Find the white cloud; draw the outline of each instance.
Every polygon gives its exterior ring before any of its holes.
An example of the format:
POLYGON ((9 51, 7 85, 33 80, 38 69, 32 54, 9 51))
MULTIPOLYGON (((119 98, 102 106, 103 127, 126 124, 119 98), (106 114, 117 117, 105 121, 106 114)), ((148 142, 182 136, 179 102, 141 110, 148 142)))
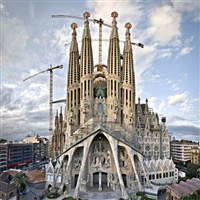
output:
POLYGON ((0 4, 0 9, 3 15, 8 16, 9 14, 6 9, 4 5, 1 3, 0 4))
POLYGON ((33 42, 38 45, 39 43, 40 45, 40 41, 41 42, 39 38, 38 39, 37 37, 33 39, 33 42))
POLYGON ((177 55, 176 58, 177 59, 181 56, 183 56, 189 54, 193 49, 193 47, 184 47, 184 49, 183 47, 177 55))
POLYGON ((186 99, 189 94, 189 92, 185 91, 187 92, 185 92, 181 94, 177 94, 173 96, 169 96, 168 99, 168 104, 173 106, 179 103, 183 103, 186 99))
POLYGON ((35 10, 34 5, 31 1, 29 4, 29 9, 30 11, 29 12, 32 19, 33 19, 35 14, 35 12, 34 8, 35 10))
POLYGON ((17 85, 9 83, 3 83, 3 87, 4 85, 5 87, 13 89, 17 87, 17 85))
POLYGON ((172 87, 173 91, 176 91, 180 90, 179 86, 177 85, 179 84, 172 84, 171 89, 172 87))
MULTIPOLYGON (((125 23, 129 22, 132 24, 131 33, 131 37, 133 41, 140 40, 136 42, 144 42, 141 39, 142 37, 138 28, 134 28, 143 20, 144 11, 141 3, 130 1, 132 0, 127 0, 123 2, 121 1, 91 1, 87 0, 87 5, 90 10, 91 16, 91 18, 101 18, 103 19, 105 23, 112 24, 112 19, 111 14, 114 10, 118 13, 117 22, 118 32, 120 40, 124 41, 125 39, 125 30, 126 32, 125 26, 124 28, 125 23)), ((90 27, 93 39, 97 39, 99 37, 98 24, 94 25, 91 24, 90 27)), ((102 58, 103 63, 107 63, 107 53, 108 42, 103 42, 103 45, 102 58)), ((110 28, 103 26, 102 37, 104 39, 109 39, 110 33, 110 28)), ((94 51, 94 63, 98 63, 98 51, 94 51)), ((98 42, 93 42, 93 49, 98 49, 98 42)), ((120 46, 121 52, 123 47, 123 46, 122 42, 120 46)), ((144 51, 140 49, 139 49, 139 51, 144 51)), ((147 49, 146 47, 145 45, 145 49, 147 49)))
MULTIPOLYGON (((137 85, 136 89, 136 91, 137 89, 136 94, 138 97, 142 94, 143 94, 144 90, 143 91, 143 87, 140 83, 140 85, 137 85)), ((136 100, 136 102, 137 102, 137 101, 136 100)))
MULTIPOLYGON (((72 38, 71 34, 68 33, 72 33, 72 29, 68 26, 67 28, 65 25, 60 29, 55 30, 53 34, 53 39, 49 42, 51 42, 51 46, 52 48, 57 47, 60 55, 61 57, 61 63, 65 62, 67 58, 65 57, 68 57, 68 53, 70 45, 69 40, 71 43, 71 38, 72 38), (67 43, 67 47, 66 45, 67 43)), ((81 36, 80 32, 77 36, 77 42, 81 36)))
POLYGON ((180 54, 181 55, 185 55, 189 53, 190 53, 190 51, 194 48, 190 47, 185 47, 181 49, 180 54))
POLYGON ((148 99, 148 104, 149 108, 152 108, 155 112, 155 103, 157 99, 156 97, 152 97, 148 99))
POLYGON ((3 10, 4 9, 4 5, 2 4, 0 4, 0 10, 3 10))
POLYGON ((19 71, 24 69, 24 66, 22 65, 16 69, 16 65, 19 61, 25 65, 25 62, 29 56, 27 50, 25 50, 27 46, 27 43, 29 38, 29 34, 26 27, 25 26, 18 18, 9 18, 5 17, 1 20, 3 21, 2 26, 1 32, 2 36, 1 52, 2 58, 2 65, 4 66, 3 70, 4 76, 10 76, 9 71, 11 70, 15 71, 19 71))
POLYGON ((159 7, 155 7, 151 12, 149 16, 149 27, 147 30, 147 34, 155 41, 157 41, 164 45, 170 42, 175 41, 181 36, 180 28, 181 24, 181 18, 180 14, 173 9, 173 7, 166 5, 165 6, 159 7))
POLYGON ((185 114, 189 112, 192 108, 192 104, 190 103, 189 99, 185 99, 185 100, 181 105, 181 106, 180 110, 185 114))
POLYGON ((159 114, 162 113, 162 112, 165 107, 165 101, 163 99, 159 106, 158 111, 159 114))
POLYGON ((200 4, 198 0, 189 0, 189 1, 187 0, 183 1, 175 0, 171 0, 172 3, 174 8, 181 13, 184 14, 186 13, 194 19, 192 20, 199 22, 200 20, 200 14, 199 12, 200 8, 200 4))
MULTIPOLYGON (((145 48, 141 50, 140 54, 141 60, 138 60, 137 64, 135 61, 135 65, 137 66, 135 69, 136 79, 137 79, 139 83, 144 81, 143 80, 141 77, 144 72, 149 68, 152 66, 152 62, 156 59, 156 43, 155 45, 147 46, 145 46, 145 48)), ((138 55, 136 53, 135 55, 136 59, 138 55)))
POLYGON ((179 87, 175 87, 174 90, 175 91, 177 91, 181 89, 179 87))
POLYGON ((122 28, 128 20, 129 22, 132 16, 133 19, 131 23, 135 23, 131 25, 134 27, 135 27, 135 25, 142 19, 140 18, 144 13, 141 8, 142 8, 140 4, 135 2, 134 3, 130 0, 127 0, 123 2, 119 1, 95 1, 91 1, 87 0, 87 4, 91 11, 91 15, 93 15, 93 17, 102 17, 105 22, 111 23, 112 19, 111 16, 111 12, 116 11, 119 15, 117 19, 118 23, 123 23, 123 24, 122 28), (128 16, 127 14, 128 12, 128 16))
POLYGON ((172 49, 160 49, 158 54, 157 58, 163 58, 170 57, 172 54, 172 49))

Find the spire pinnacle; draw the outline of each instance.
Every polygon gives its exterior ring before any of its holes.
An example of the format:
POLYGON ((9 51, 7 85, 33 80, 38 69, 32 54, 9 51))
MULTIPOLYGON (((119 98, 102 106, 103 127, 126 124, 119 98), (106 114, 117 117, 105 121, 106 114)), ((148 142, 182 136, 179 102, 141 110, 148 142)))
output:
POLYGON ((127 22, 125 25, 126 30, 127 28, 126 33, 126 38, 130 38, 130 33, 129 28, 130 30, 132 26, 130 22, 127 22))
POLYGON ((111 17, 113 17, 112 25, 116 25, 117 23, 116 18, 118 17, 118 13, 115 11, 111 13, 111 17))
POLYGON ((89 12, 85 12, 83 15, 83 16, 86 22, 87 20, 88 22, 88 17, 90 17, 90 13, 89 12))
POLYGON ((77 34, 75 29, 78 27, 76 23, 72 23, 71 26, 72 30, 73 28, 72 36, 75 37, 76 37, 77 34))

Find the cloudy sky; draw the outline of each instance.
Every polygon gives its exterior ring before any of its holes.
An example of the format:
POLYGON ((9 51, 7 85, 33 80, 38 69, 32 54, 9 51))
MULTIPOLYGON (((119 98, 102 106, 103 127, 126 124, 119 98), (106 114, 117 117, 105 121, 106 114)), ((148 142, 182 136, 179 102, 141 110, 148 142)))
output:
MULTIPOLYGON (((143 104, 148 97, 149 105, 160 117, 167 116, 167 129, 177 139, 187 139, 200 142, 199 76, 200 78, 199 68, 200 64, 199 60, 200 10, 200 4, 198 0, 190 0, 137 1, 125 0, 121 1, 113 0, 73 1, 37 0, 33 1, 23 0, 1 0, 0 6, 1 14, 1 100, 1 129, 0 136, 8 140, 21 139, 28 134, 48 135, 49 117, 49 73, 46 72, 28 80, 22 81, 26 78, 36 73, 47 69, 50 65, 55 66, 63 64, 64 68, 54 70, 54 86, 53 99, 57 100, 66 98, 66 90, 69 44, 71 40, 71 23, 75 21, 78 25, 77 34, 78 41, 82 40, 83 20, 72 18, 52 18, 52 14, 64 14, 74 16, 81 16, 86 11, 90 12, 92 18, 102 18, 106 23, 111 24, 111 12, 117 11, 119 15, 117 19, 120 40, 125 41, 125 23, 129 21, 132 25, 131 34, 132 42, 140 42, 144 44, 144 49, 134 46, 134 57, 137 93, 136 98, 140 97, 143 104)), ((98 41, 98 25, 90 22, 91 34, 93 39, 94 63, 98 64, 98 41)), ((103 63, 107 63, 106 59, 108 42, 103 40, 103 63)), ((110 28, 103 26, 103 39, 109 39, 110 28)), ((65 104, 53 104, 54 116, 57 109, 64 108, 65 104)), ((120 48, 122 53, 123 41, 120 48)))

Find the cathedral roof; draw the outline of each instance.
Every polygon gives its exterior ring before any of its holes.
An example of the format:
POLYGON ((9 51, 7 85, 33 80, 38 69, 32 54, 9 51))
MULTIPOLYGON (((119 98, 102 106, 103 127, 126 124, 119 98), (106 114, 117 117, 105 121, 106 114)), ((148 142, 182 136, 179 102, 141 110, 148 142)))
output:
POLYGON ((107 128, 101 125, 100 124, 97 128, 90 133, 86 135, 84 135, 84 137, 78 140, 64 151, 61 155, 57 156, 59 157, 63 154, 67 152, 69 150, 85 140, 93 135, 99 133, 97 132, 102 131, 108 134, 119 141, 123 143, 134 150, 140 154, 142 154, 131 142, 127 141, 124 139, 120 137, 107 128))

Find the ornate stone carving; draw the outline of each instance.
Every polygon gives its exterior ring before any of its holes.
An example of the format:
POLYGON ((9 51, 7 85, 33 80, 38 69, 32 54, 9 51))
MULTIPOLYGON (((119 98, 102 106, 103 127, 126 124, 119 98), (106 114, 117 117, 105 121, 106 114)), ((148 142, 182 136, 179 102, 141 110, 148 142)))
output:
POLYGON ((73 165, 74 170, 79 170, 81 166, 82 159, 83 155, 83 150, 81 149, 77 149, 74 156, 73 165))
POLYGON ((119 153, 120 167, 121 167, 125 169, 129 169, 129 160, 128 155, 125 150, 124 148, 119 148, 119 153))
POLYGON ((74 113, 72 108, 70 111, 70 115, 68 119, 70 125, 73 125, 73 119, 74 113))
POLYGON ((94 108, 94 113, 96 117, 97 115, 100 119, 102 116, 106 116, 106 101, 104 97, 102 99, 101 95, 100 97, 96 97, 95 99, 94 108), (99 110, 99 105, 101 105, 101 109, 103 110, 99 110))
POLYGON ((109 149, 108 148, 108 141, 101 137, 100 137, 94 141, 91 154, 91 167, 96 168, 109 168, 111 165, 111 159, 110 154, 111 154, 109 149))
POLYGON ((119 100, 115 99, 113 105, 114 109, 114 113, 117 114, 118 112, 118 108, 119 104, 118 106, 118 101, 119 100))
POLYGON ((130 109, 129 121, 129 125, 134 125, 133 111, 131 110, 130 109))
POLYGON ((101 152, 93 154, 92 159, 92 161, 91 166, 95 168, 109 168, 111 163, 110 158, 110 151, 106 151, 108 152, 101 152))
POLYGON ((138 115, 137 117, 136 126, 139 130, 140 128, 140 119, 138 115))
POLYGON ((83 113, 86 114, 87 114, 88 106, 88 104, 87 99, 84 99, 83 109, 83 113))
POLYGON ((112 190, 117 191, 120 189, 119 184, 119 182, 117 174, 111 174, 110 180, 111 180, 110 186, 112 190))

